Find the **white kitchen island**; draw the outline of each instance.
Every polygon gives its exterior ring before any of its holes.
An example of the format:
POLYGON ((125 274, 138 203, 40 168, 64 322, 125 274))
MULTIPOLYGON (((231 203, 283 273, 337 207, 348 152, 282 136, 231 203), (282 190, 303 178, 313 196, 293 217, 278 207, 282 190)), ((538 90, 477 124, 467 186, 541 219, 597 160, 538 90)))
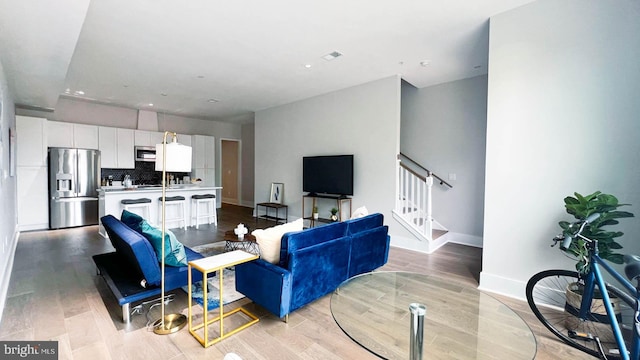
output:
MULTIPOLYGON (((104 216, 110 214, 119 219, 120 219, 123 208, 121 201, 125 199, 132 199, 147 198, 151 200, 150 209, 150 219, 146 219, 151 225, 159 227, 159 199, 162 195, 162 187, 141 187, 132 189, 116 188, 103 188, 98 190, 99 196, 99 217, 100 219, 104 216)), ((175 185, 166 188, 166 197, 179 196, 183 196, 186 200, 186 206, 187 226, 191 226, 191 197, 194 195, 211 194, 215 194, 218 200, 222 187, 191 185, 175 185)), ((174 218, 178 215, 171 206, 167 206, 166 218, 174 218)), ((100 220, 99 231, 104 238, 108 237, 105 230, 100 220)), ((179 222, 168 223, 166 227, 179 227, 179 222)))

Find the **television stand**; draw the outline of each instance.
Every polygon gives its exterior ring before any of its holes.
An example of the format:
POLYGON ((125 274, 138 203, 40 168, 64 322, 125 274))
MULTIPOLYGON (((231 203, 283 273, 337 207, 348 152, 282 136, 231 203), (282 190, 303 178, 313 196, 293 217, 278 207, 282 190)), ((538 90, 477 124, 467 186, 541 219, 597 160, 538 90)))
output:
POLYGON ((344 195, 324 194, 318 194, 311 193, 303 195, 302 204, 302 218, 305 220, 309 220, 309 227, 314 227, 324 223, 330 223, 335 221, 330 219, 330 210, 333 206, 338 209, 337 215, 338 217, 337 221, 341 221, 349 219, 351 217, 352 209, 352 202, 350 197, 344 195), (323 214, 314 219, 313 209, 318 207, 318 214, 323 214), (306 207, 308 200, 311 200, 311 207, 306 207))

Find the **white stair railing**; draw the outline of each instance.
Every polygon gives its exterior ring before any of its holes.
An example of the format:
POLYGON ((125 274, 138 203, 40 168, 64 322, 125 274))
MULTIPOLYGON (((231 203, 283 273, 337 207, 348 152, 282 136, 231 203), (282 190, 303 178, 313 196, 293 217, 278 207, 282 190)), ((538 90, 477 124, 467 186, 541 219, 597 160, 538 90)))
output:
POLYGON ((426 177, 407 167, 398 160, 397 164, 398 178, 397 187, 396 207, 395 212, 404 219, 406 223, 428 240, 432 240, 433 221, 432 214, 432 196, 433 176, 431 172, 428 172, 426 177))

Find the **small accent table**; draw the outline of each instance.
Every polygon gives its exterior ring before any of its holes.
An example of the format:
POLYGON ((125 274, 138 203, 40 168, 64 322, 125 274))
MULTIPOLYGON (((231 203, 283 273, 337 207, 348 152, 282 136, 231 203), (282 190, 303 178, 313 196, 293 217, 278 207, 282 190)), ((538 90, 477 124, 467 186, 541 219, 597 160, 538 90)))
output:
POLYGON ((248 327, 258 322, 258 317, 240 307, 224 314, 223 293, 223 269, 235 265, 255 260, 259 256, 240 250, 233 251, 200 259, 188 262, 188 285, 189 289, 188 298, 188 318, 189 332, 200 342, 203 347, 207 347, 248 327), (191 292, 192 284, 192 276, 191 271, 194 268, 203 273, 203 323, 194 326, 192 319, 192 296, 191 292), (219 286, 219 297, 220 301, 219 312, 219 316, 212 319, 208 319, 208 306, 207 302, 208 298, 207 283, 208 274, 218 270, 219 286), (225 318, 237 312, 242 312, 249 317, 251 321, 231 331, 225 333, 223 323, 225 318), (213 339, 209 340, 209 325, 219 321, 219 336, 213 339), (196 331, 203 328, 204 335, 202 338, 196 331))
POLYGON ((230 230, 225 232, 224 239, 226 243, 225 246, 225 252, 237 250, 242 250, 260 256, 260 251, 255 236, 246 233, 241 241, 238 237, 234 232, 234 230, 230 230))
POLYGON ((288 206, 283 204, 267 202, 261 203, 256 204, 256 223, 259 218, 270 220, 275 220, 276 224, 280 221, 286 224, 288 217, 288 206), (284 218, 279 218, 279 210, 284 209, 285 214, 284 218), (265 212, 263 215, 259 215, 260 207, 264 207, 265 212), (275 209, 275 216, 269 214, 269 209, 275 209))

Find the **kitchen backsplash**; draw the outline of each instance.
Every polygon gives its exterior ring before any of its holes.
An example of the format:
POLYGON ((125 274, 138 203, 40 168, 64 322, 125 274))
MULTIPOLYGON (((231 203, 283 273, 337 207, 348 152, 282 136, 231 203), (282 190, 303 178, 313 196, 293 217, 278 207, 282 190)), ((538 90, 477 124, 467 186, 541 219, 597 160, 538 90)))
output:
MULTIPOLYGON (((155 162, 147 162, 135 161, 135 169, 119 169, 101 168, 101 179, 108 179, 109 176, 113 176, 113 181, 123 181, 126 174, 130 176, 134 185, 145 184, 161 184, 161 179, 162 175, 161 171, 155 171, 155 162)), ((176 179, 183 179, 184 176, 190 176, 190 173, 171 172, 176 179)))

